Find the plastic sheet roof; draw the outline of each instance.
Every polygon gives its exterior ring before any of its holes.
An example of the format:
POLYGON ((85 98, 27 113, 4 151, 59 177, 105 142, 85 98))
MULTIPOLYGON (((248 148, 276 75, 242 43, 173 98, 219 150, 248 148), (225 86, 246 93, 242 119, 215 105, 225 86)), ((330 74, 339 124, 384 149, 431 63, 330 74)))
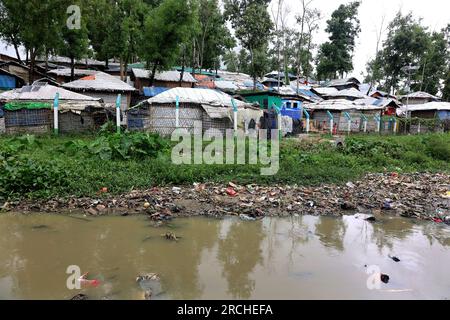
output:
MULTIPOLYGON (((49 74, 53 74, 59 76, 71 76, 71 69, 69 68, 64 68, 62 69, 55 69, 48 72, 49 74)), ((95 70, 81 69, 74 69, 74 74, 78 76, 85 76, 92 75, 96 73, 98 73, 99 72, 95 70)))
POLYGON ((417 98, 430 99, 439 100, 441 99, 437 97, 426 92, 425 92, 417 91, 419 92, 414 92, 407 95, 405 95, 401 97, 402 99, 411 98, 417 98))
POLYGON ((308 109, 313 110, 329 110, 334 111, 332 110, 341 111, 350 110, 354 109, 364 111, 364 110, 368 111, 373 110, 383 110, 384 108, 383 106, 369 105, 362 102, 345 100, 341 99, 333 99, 331 100, 325 100, 321 102, 315 103, 311 103, 304 106, 308 109))
MULTIPOLYGON (((175 103, 177 95, 179 98, 179 102, 184 103, 203 104, 212 106, 223 107, 232 107, 232 97, 225 93, 215 90, 210 89, 194 88, 185 88, 177 87, 164 92, 154 97, 147 100, 148 104, 156 104, 175 103)), ((251 104, 245 103, 241 101, 235 99, 234 101, 237 107, 251 106, 251 104)))
POLYGON ((58 87, 47 84, 40 85, 36 84, 32 86, 25 86, 20 89, 11 90, 0 94, 0 100, 12 100, 35 101, 53 101, 57 93, 59 93, 59 100, 92 101, 99 101, 100 99, 84 95, 74 92, 58 87))
MULTIPOLYGON (((174 82, 179 82, 181 74, 181 72, 173 70, 169 71, 157 72, 155 76, 155 80, 159 81, 174 82)), ((138 78, 149 79, 151 74, 149 70, 143 69, 133 68, 132 71, 136 78, 138 78)), ((181 81, 186 82, 193 83, 197 82, 191 74, 187 72, 183 72, 183 80, 181 81)))
MULTIPOLYGON (((428 110, 445 111, 450 111, 450 103, 448 102, 430 102, 428 103, 416 105, 412 105, 408 106, 408 112, 413 111, 424 111, 428 110)), ((401 107, 402 111, 406 111, 406 106, 401 107)))
POLYGON ((71 90, 82 91, 88 90, 95 91, 122 92, 129 92, 136 91, 135 88, 122 81, 118 78, 102 72, 96 72, 94 74, 78 80, 64 84, 63 87, 71 90))

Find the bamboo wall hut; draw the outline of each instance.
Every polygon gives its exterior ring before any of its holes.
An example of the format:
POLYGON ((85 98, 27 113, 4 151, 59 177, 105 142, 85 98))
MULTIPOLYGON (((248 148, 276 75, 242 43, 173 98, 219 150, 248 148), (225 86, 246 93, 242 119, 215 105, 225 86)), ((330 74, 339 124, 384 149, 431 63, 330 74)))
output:
MULTIPOLYGON (((195 83, 197 82, 191 74, 185 71, 180 82, 181 72, 177 71, 164 71, 162 72, 157 72, 155 75, 153 85, 155 87, 173 88, 178 87, 183 87, 190 88, 194 87, 195 83)), ((132 70, 131 79, 134 83, 134 87, 142 93, 145 86, 146 87, 150 87, 150 78, 151 74, 150 70, 133 68, 132 70)))
POLYGON ((348 120, 344 113, 346 113, 351 117, 351 132, 362 132, 364 123, 363 116, 367 117, 367 132, 375 132, 378 128, 378 124, 374 117, 377 116, 381 117, 384 108, 381 106, 370 105, 346 100, 337 99, 335 100, 325 100, 319 103, 305 104, 305 109, 307 109, 311 117, 311 131, 330 131, 330 120, 328 112, 333 115, 334 131, 337 133, 341 133, 348 132, 348 120))
POLYGON ((414 92, 407 95, 402 96, 400 99, 403 104, 415 105, 424 104, 430 102, 434 102, 441 101, 439 100, 441 99, 426 92, 417 91, 419 92, 414 92))
MULTIPOLYGON (((72 91, 78 92, 103 101, 106 107, 114 107, 117 99, 118 94, 122 94, 121 105, 121 110, 124 112, 130 107, 132 96, 136 89, 114 76, 112 76, 103 72, 97 72, 91 75, 72 82, 66 83, 62 87, 72 91)), ((126 121, 124 116, 123 122, 125 125, 126 121)))
MULTIPOLYGON (((47 73, 55 78, 58 83, 61 84, 67 83, 71 81, 71 69, 69 68, 64 68, 62 69, 57 69, 51 70, 47 73)), ((99 71, 94 70, 84 69, 74 69, 74 80, 78 80, 84 77, 93 75, 99 71)))
MULTIPOLYGON (((127 116, 129 129, 156 132, 164 136, 170 135, 176 128, 176 101, 178 96, 179 104, 179 128, 187 129, 189 132, 194 133, 194 123, 199 120, 202 124, 202 129, 203 133, 210 129, 216 130, 224 134, 226 129, 233 129, 233 114, 232 97, 219 91, 209 89, 195 88, 173 88, 154 97, 144 102, 129 110, 127 116)), ((238 108, 238 127, 247 128, 253 123, 258 123, 262 115, 262 111, 250 104, 235 100, 235 103, 238 108)))
POLYGON ((0 134, 4 134, 5 132, 5 127, 4 112, 2 108, 0 108, 0 134))
POLYGON ((43 83, 37 83, 31 86, 25 86, 20 89, 10 91, 0 94, 0 102, 4 111, 5 131, 8 134, 25 133, 46 133, 52 131, 53 127, 53 102, 57 92, 59 94, 59 114, 58 121, 60 133, 76 133, 94 130, 106 122, 108 116, 106 111, 103 107, 100 99, 94 98, 76 93, 43 83))

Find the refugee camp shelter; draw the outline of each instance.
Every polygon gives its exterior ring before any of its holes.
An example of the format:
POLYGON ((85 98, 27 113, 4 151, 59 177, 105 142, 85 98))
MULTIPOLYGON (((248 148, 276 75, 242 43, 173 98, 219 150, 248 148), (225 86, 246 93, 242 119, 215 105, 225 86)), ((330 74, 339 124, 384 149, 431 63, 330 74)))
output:
POLYGON ((21 78, 5 70, 1 69, 0 70, 0 91, 5 91, 13 89, 23 87, 21 86, 25 85, 25 81, 21 78))
MULTIPOLYGON (((233 108, 232 97, 222 92, 210 89, 196 88, 183 88, 177 87, 164 92, 128 110, 127 115, 129 130, 141 130, 160 133, 160 135, 167 136, 171 134, 176 128, 176 104, 177 98, 179 103, 179 128, 187 129, 190 133, 194 133, 194 122, 199 121, 202 125, 203 134, 206 130, 212 129, 214 132, 218 131, 225 135, 225 129, 233 129, 233 108)), ((258 122, 263 113, 258 108, 242 101, 234 100, 235 105, 238 109, 238 123, 242 126, 250 125, 253 119, 253 123, 258 122)))
POLYGON ((435 96, 425 92, 417 91, 419 92, 414 92, 407 95, 402 96, 400 99, 403 104, 414 105, 422 104, 430 102, 440 101, 441 99, 435 96))
POLYGON ((283 103, 281 95, 278 93, 273 91, 269 91, 253 91, 239 92, 240 96, 244 97, 247 102, 254 103, 258 103, 261 109, 272 109, 275 105, 277 108, 281 108, 283 103))
MULTIPOLYGON (((97 60, 88 58, 84 58, 80 59, 76 59, 74 62, 75 68, 80 69, 86 69, 105 70, 106 63, 102 61, 97 60)), ((45 57, 38 57, 35 62, 42 63, 48 63, 62 67, 71 68, 71 58, 53 55, 47 58, 45 57)))
POLYGON ((261 83, 265 86, 269 88, 276 88, 284 85, 284 78, 280 78, 280 80, 273 78, 265 78, 261 83))
POLYGON ((364 129, 364 117, 367 118, 367 132, 375 132, 378 128, 378 124, 375 118, 375 116, 381 117, 383 106, 368 105, 364 103, 360 103, 353 101, 338 99, 333 100, 325 100, 321 102, 305 105, 305 109, 307 109, 310 115, 311 131, 331 131, 330 114, 333 118, 333 133, 342 133, 348 131, 349 115, 351 123, 351 132, 362 132, 364 129))
MULTIPOLYGON (((179 87, 183 87, 192 88, 195 84, 197 82, 191 74, 187 72, 184 72, 180 83, 181 72, 174 70, 170 71, 156 72, 153 84, 154 87, 172 88, 179 87)), ((150 87, 151 70, 133 68, 131 75, 131 81, 134 82, 134 87, 142 93, 144 87, 150 87)))
MULTIPOLYGON (((55 69, 48 71, 49 75, 55 78, 58 83, 61 84, 67 83, 71 81, 71 69, 69 68, 61 68, 59 69, 55 69)), ((93 75, 98 72, 97 70, 81 69, 74 69, 74 80, 76 80, 80 79, 84 77, 93 75)))
POLYGON ((83 95, 44 83, 36 83, 31 86, 25 86, 20 89, 11 90, 0 94, 0 103, 4 111, 4 117, 6 133, 10 134, 21 133, 43 133, 50 132, 53 128, 53 102, 58 92, 59 94, 59 115, 58 119, 60 133, 75 133, 94 130, 105 123, 107 120, 107 114, 101 103, 100 99, 83 95))
POLYGON ((91 75, 87 76, 75 81, 64 84, 63 87, 69 90, 81 93, 97 99, 102 99, 107 107, 115 106, 118 94, 121 94, 121 110, 124 111, 129 108, 131 101, 131 96, 136 90, 136 89, 114 76, 98 71, 91 75))
MULTIPOLYGON (((424 104, 409 106, 408 108, 408 112, 411 118, 433 119, 446 120, 450 120, 450 102, 430 102, 424 104)), ((406 106, 402 106, 402 111, 406 112, 406 106)))
POLYGON ((23 84, 18 84, 15 88, 19 88, 24 85, 32 83, 38 79, 46 77, 45 73, 38 72, 35 68, 32 75, 32 79, 30 79, 30 68, 27 66, 21 63, 13 61, 7 61, 9 62, 0 63, 0 69, 8 72, 17 78, 21 79, 20 83, 25 83, 23 84))
POLYGON ((353 88, 354 89, 359 90, 360 82, 359 80, 353 77, 349 78, 343 79, 335 79, 330 81, 327 86, 330 87, 336 88, 338 90, 344 90, 353 88))

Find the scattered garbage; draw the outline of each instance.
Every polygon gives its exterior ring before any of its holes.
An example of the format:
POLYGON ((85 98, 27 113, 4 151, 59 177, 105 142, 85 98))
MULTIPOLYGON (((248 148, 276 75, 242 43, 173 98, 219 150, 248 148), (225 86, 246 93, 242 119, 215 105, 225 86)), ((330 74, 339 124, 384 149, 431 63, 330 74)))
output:
POLYGON ((257 219, 246 214, 240 214, 239 217, 241 220, 246 221, 254 221, 257 219))
POLYGON ((177 241, 182 237, 176 236, 174 233, 170 232, 166 232, 168 233, 161 235, 167 240, 177 241))
POLYGON ((237 196, 238 193, 231 187, 229 187, 226 189, 226 193, 230 196, 232 197, 237 196))
POLYGON ((108 188, 106 187, 104 187, 100 189, 100 193, 107 193, 108 192, 108 188))
POLYGON ((394 256, 390 256, 389 254, 389 258, 390 258, 395 262, 400 262, 401 261, 398 257, 394 256))
POLYGON ((382 282, 386 284, 389 282, 390 278, 387 274, 381 274, 380 277, 382 282))
POLYGON ((42 229, 49 229, 51 228, 47 225, 35 225, 31 227, 31 228, 35 230, 42 229))
POLYGON ((344 202, 340 204, 341 209, 344 210, 355 210, 356 208, 357 207, 353 204, 349 202, 344 202))
POLYGON ((78 279, 81 285, 81 287, 85 288, 90 287, 94 288, 99 286, 100 285, 100 281, 96 279, 91 279, 93 280, 88 279, 89 272, 88 272, 84 274, 78 279))
POLYGON ((146 274, 137 276, 136 281, 137 283, 143 291, 142 295, 142 299, 145 300, 151 300, 151 299, 154 294, 157 295, 161 293, 161 280, 158 274, 154 273, 148 273, 150 274, 146 274))
POLYGON ((84 294, 78 294, 74 296, 69 300, 88 300, 88 296, 84 294))
POLYGON ((364 214, 381 213, 425 220, 441 219, 446 222, 445 217, 450 215, 449 201, 445 196, 449 190, 450 175, 443 173, 427 173, 399 174, 382 173, 366 175, 358 181, 347 182, 341 185, 325 184, 320 186, 276 185, 260 185, 254 184, 240 185, 235 182, 225 184, 203 183, 196 183, 192 186, 160 187, 143 190, 132 190, 128 193, 117 196, 106 192, 101 199, 83 198, 59 198, 48 200, 9 202, 6 208, 19 212, 39 211, 40 212, 85 211, 87 216, 94 216, 107 214, 120 215, 125 212, 132 214, 144 214, 154 221, 167 221, 179 216, 190 216, 197 215, 215 217, 244 214, 254 217, 265 216, 290 216, 297 214, 341 216, 344 212, 353 208, 364 214))

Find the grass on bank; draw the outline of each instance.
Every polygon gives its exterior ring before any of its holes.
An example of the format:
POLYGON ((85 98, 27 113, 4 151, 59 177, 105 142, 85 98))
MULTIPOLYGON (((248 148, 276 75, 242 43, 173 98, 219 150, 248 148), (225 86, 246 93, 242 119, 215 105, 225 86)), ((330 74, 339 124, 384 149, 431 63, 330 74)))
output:
POLYGON ((0 200, 26 198, 43 198, 73 196, 95 196, 101 188, 106 187, 113 194, 160 185, 192 184, 194 182, 225 182, 271 184, 277 183, 307 185, 317 185, 321 183, 340 183, 355 179, 368 172, 396 171, 401 172, 450 172, 450 134, 434 134, 415 136, 395 136, 357 135, 347 138, 343 149, 336 149, 329 142, 317 143, 295 139, 283 139, 280 149, 280 168, 275 176, 261 176, 260 171, 261 165, 174 165, 171 160, 171 148, 174 144, 155 135, 140 133, 130 133, 119 135, 108 133, 102 133, 95 136, 44 136, 0 137, 0 200))

